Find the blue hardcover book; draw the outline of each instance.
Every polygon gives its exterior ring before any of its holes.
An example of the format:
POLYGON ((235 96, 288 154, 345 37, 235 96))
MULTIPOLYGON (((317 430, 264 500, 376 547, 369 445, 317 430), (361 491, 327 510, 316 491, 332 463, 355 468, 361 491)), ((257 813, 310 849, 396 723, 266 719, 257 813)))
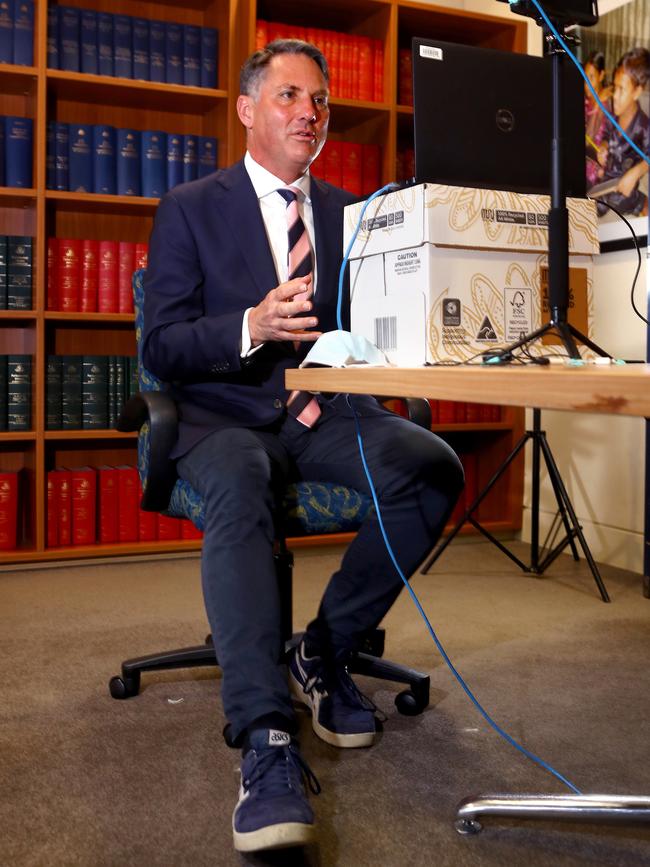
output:
POLYGON ((32 188, 33 148, 33 120, 29 118, 12 116, 6 116, 5 121, 5 143, 6 187, 32 188))
POLYGON ((151 20, 149 23, 149 55, 150 59, 149 76, 149 80, 153 82, 165 82, 166 68, 166 63, 165 42, 166 38, 165 29, 165 23, 161 21, 151 20))
POLYGON ((183 25, 183 84, 190 86, 200 86, 201 77, 200 66, 201 42, 201 28, 193 25, 183 25))
POLYGON ((183 137, 183 183, 197 179, 198 175, 198 135, 186 134, 183 137))
POLYGON ((117 189, 118 195, 131 196, 140 196, 141 190, 140 132, 132 129, 117 129, 117 189))
POLYGON ((59 22, 58 7, 49 5, 47 11, 47 64, 48 68, 55 69, 59 69, 59 22))
POLYGON ((5 128, 4 117, 0 115, 0 187, 5 186, 6 184, 6 175, 5 166, 6 162, 5 145, 5 128))
POLYGON ((93 157, 94 193, 114 195, 117 191, 116 170, 116 130, 112 125, 96 124, 93 128, 93 157))
POLYGON ((217 72, 218 64, 218 32, 215 28, 203 27, 201 30, 201 58, 200 63, 201 69, 200 86, 205 87, 214 88, 218 88, 218 76, 217 72))
POLYGON ((167 133, 160 131, 142 131, 141 139, 142 196, 157 198, 162 196, 166 191, 166 166, 167 144, 167 133))
POLYGON ((46 121, 46 189, 55 190, 55 121, 46 121))
POLYGON ((14 0, 3 0, 0 3, 0 62, 12 64, 13 60, 13 39, 14 17, 14 0))
POLYGON ((69 153, 69 191, 74 192, 83 192, 90 193, 94 192, 93 169, 93 125, 87 124, 70 124, 69 153))
POLYGON ((132 21, 131 16, 115 14, 114 19, 113 43, 114 49, 114 73, 116 77, 133 78, 132 49, 133 34, 132 21))
POLYGON ((64 122, 55 122, 54 135, 55 171, 55 190, 68 191, 69 187, 69 124, 64 122))
POLYGON ((113 17, 112 13, 98 12, 97 21, 97 34, 99 74, 103 75, 114 76, 113 24, 113 17))
POLYGON ((88 9, 82 9, 80 29, 81 33, 81 55, 80 59, 81 71, 83 73, 96 75, 99 71, 97 35, 97 11, 88 9))
POLYGON ((80 9, 72 7, 58 6, 59 20, 58 24, 59 34, 59 68, 68 71, 80 72, 80 9))
POLYGON ((34 5, 32 0, 15 0, 13 50, 13 63, 17 65, 32 66, 34 55, 33 49, 34 43, 34 5))
POLYGON ((167 135, 167 175, 166 180, 167 190, 170 190, 183 182, 183 136, 179 134, 170 134, 167 135))
POLYGON ((183 25, 171 22, 165 22, 165 44, 166 66, 165 81, 170 84, 183 84, 183 25))
POLYGON ((149 20, 142 18, 134 18, 132 32, 133 41, 132 46, 133 68, 133 78, 141 80, 149 80, 149 67, 150 63, 149 54, 149 20))
POLYGON ((198 177, 201 178, 215 171, 217 167, 218 153, 218 145, 216 137, 202 136, 198 136, 198 177))

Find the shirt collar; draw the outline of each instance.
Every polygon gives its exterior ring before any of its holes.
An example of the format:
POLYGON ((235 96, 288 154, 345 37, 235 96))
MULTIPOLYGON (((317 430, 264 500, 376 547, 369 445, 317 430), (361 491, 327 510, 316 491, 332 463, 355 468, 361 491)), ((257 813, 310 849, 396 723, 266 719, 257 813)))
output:
MULTIPOLYGON (((247 150, 244 159, 244 164, 258 199, 261 199, 275 192, 280 188, 285 188, 289 185, 282 181, 254 160, 247 150)), ((307 202, 310 202, 310 175, 308 169, 304 174, 290 184, 291 186, 296 187, 301 190, 307 202)))

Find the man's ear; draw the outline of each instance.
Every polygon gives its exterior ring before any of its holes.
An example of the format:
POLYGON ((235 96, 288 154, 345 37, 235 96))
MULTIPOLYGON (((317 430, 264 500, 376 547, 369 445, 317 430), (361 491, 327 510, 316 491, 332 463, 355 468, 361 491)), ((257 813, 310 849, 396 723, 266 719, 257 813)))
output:
POLYGON ((248 95, 239 95, 236 106, 239 119, 244 126, 248 129, 252 128, 253 122, 254 107, 252 98, 248 95))

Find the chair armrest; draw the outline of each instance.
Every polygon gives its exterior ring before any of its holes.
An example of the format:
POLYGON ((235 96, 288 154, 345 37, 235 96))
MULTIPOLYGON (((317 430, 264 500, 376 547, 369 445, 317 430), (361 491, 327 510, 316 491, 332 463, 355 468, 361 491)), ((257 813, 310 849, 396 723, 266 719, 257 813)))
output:
POLYGON ((116 425, 117 429, 124 432, 139 431, 146 422, 149 426, 148 449, 143 482, 143 495, 140 508, 147 511, 163 511, 168 507, 171 493, 177 480, 175 462, 168 458, 177 437, 178 419, 176 406, 172 398, 164 391, 145 391, 135 395, 124 404, 116 425))
POLYGON ((432 417, 431 412, 431 408, 428 400, 423 398, 384 397, 377 398, 381 403, 391 400, 398 400, 402 402, 406 405, 407 413, 409 420, 426 429, 431 430, 432 417))

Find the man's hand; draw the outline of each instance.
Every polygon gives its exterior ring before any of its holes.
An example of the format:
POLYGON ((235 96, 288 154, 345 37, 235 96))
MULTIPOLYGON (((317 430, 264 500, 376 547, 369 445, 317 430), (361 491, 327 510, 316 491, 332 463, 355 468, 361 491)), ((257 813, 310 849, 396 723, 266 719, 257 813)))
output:
POLYGON ((303 330, 317 326, 318 318, 305 315, 312 309, 311 298, 313 294, 312 275, 300 277, 279 285, 268 293, 258 305, 250 310, 248 324, 252 347, 268 341, 287 341, 314 342, 321 336, 320 332, 303 330))

